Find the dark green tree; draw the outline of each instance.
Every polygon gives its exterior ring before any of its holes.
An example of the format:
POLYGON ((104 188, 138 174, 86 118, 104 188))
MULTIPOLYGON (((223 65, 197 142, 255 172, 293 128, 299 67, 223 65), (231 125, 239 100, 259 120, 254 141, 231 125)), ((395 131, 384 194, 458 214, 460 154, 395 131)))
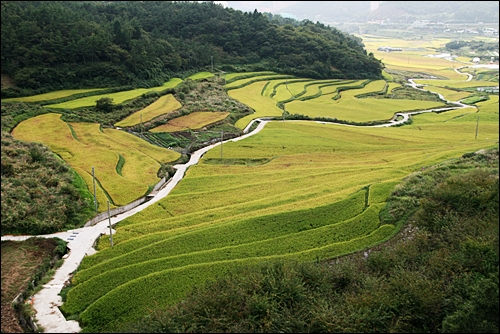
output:
POLYGON ((114 106, 113 103, 113 99, 108 97, 103 97, 103 98, 96 100, 96 107, 95 105, 96 110, 108 113, 112 111, 114 106))

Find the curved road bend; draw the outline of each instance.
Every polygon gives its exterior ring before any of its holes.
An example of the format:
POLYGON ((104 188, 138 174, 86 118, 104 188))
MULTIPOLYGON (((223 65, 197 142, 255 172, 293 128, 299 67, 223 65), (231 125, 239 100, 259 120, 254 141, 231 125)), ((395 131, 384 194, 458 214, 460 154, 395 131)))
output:
MULTIPOLYGON (((37 236, 48 238, 57 237, 68 242, 69 253, 65 257, 65 261, 56 271, 52 280, 43 286, 41 290, 35 294, 33 306, 36 312, 35 317, 39 326, 43 327, 45 333, 75 333, 81 330, 78 322, 74 320, 66 320, 57 306, 62 305, 62 299, 58 294, 74 273, 85 256, 95 253, 93 246, 95 240, 103 234, 109 235, 109 222, 113 226, 122 220, 131 216, 167 196, 174 187, 184 176, 187 168, 197 163, 202 156, 209 150, 225 142, 242 140, 261 131, 270 119, 253 119, 244 131, 244 135, 223 142, 219 142, 203 148, 193 153, 187 163, 173 166, 176 170, 175 174, 157 194, 150 200, 126 212, 101 221, 90 227, 83 227, 69 231, 37 236), (255 122, 260 122, 253 132, 247 133, 250 128, 255 122)), ((471 107, 456 101, 457 107, 425 110, 405 113, 396 113, 392 120, 385 124, 369 126, 370 127, 387 127, 396 125, 406 122, 411 115, 427 112, 441 111, 469 107, 471 107), (403 116, 400 120, 396 121, 397 116, 403 116)), ((1 240, 25 240, 34 236, 7 236, 1 236, 1 240)), ((338 123, 318 122, 324 124, 335 124, 347 126, 356 126, 338 123)), ((417 89, 422 89, 410 79, 411 85, 417 89)), ((441 94, 438 94, 442 100, 446 101, 441 94)))

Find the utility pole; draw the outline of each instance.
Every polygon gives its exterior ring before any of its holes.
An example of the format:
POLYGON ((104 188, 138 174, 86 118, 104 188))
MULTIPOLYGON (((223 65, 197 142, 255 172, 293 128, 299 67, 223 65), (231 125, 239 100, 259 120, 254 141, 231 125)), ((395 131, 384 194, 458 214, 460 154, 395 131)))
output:
POLYGON ((479 116, 478 115, 476 127, 475 139, 477 139, 478 131, 479 116))
POLYGON ((98 213, 98 209, 96 197, 96 189, 95 178, 94 171, 94 167, 93 165, 92 170, 93 183, 94 197, 94 203, 96 215, 98 213))
POLYGON ((141 136, 143 132, 143 130, 142 115, 141 113, 140 117, 141 129, 141 136))
POLYGON ((223 130, 221 130, 221 139, 220 152, 220 156, 221 160, 223 155, 222 154, 223 136, 223 130))
POLYGON ((211 56, 211 69, 213 73, 213 56, 211 56))
POLYGON ((111 220, 110 213, 109 201, 108 199, 107 204, 108 215, 109 223, 110 237, 110 241, 111 247, 113 247, 113 243, 112 230, 111 220))

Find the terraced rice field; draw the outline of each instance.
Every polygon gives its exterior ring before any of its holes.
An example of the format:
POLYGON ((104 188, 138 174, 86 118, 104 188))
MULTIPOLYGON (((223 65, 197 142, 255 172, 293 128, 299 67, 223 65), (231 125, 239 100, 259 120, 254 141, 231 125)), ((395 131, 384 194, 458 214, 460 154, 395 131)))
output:
POLYGON ((132 126, 140 124, 141 122, 145 122, 153 119, 161 115, 167 114, 176 110, 182 107, 182 105, 172 94, 168 94, 161 97, 156 101, 143 109, 138 111, 124 119, 116 123, 115 126, 124 127, 132 126))
POLYGON ((169 121, 165 124, 149 130, 151 132, 173 132, 189 130, 190 129, 195 130, 200 129, 208 125, 215 123, 224 119, 231 113, 228 112, 194 112, 187 115, 175 118, 169 121))
MULTIPOLYGON (((218 148, 208 151, 197 165, 190 167, 182 180, 167 197, 119 223, 112 248, 104 237, 99 244, 99 252, 85 258, 72 280, 73 286, 61 308, 66 315, 77 315, 86 332, 118 331, 121 326, 149 314, 151 308, 168 306, 178 302, 193 288, 239 267, 279 259, 293 259, 301 261, 318 261, 364 249, 388 239, 398 231, 399 226, 381 223, 379 215, 395 185, 408 175, 447 159, 480 149, 498 146, 499 134, 498 96, 490 95, 490 99, 471 107, 439 113, 426 113, 414 116, 412 125, 384 128, 356 127, 307 121, 272 121, 260 132, 243 140, 225 142, 223 158, 218 148)), ((393 90, 398 84, 383 81, 349 80, 312 80, 305 78, 279 78, 271 73, 225 74, 229 95, 254 109, 255 113, 239 120, 235 126, 245 128, 252 119, 263 117, 281 117, 284 111, 278 105, 285 102, 286 112, 361 122, 390 119, 395 112, 442 107, 440 102, 359 98, 360 94, 393 90)), ((106 130, 96 136, 97 127, 70 124, 74 134, 52 119, 64 137, 48 145, 71 163, 74 153, 71 147, 60 147, 58 143, 71 140, 94 147, 105 145, 102 136, 112 134, 106 130)), ((418 56, 419 62, 405 64, 406 59, 394 53, 387 55, 392 67, 418 71, 438 74, 460 85, 467 77, 456 73, 448 62, 418 56)), ((106 156, 116 173, 133 183, 140 180, 126 164, 143 169, 142 161, 108 141, 109 149, 120 154, 106 156), (118 169, 120 158, 127 162, 118 169)), ((436 89, 452 99, 463 95, 440 88, 436 89)), ((183 127, 192 127, 197 121, 184 119, 183 127)), ((145 154, 159 161, 155 151, 145 154)))
POLYGON ((188 169, 185 177, 166 198, 118 224, 113 249, 103 242, 100 251, 93 256, 85 258, 73 280, 74 288, 69 291, 67 301, 62 307, 66 313, 78 313, 83 324, 89 332, 115 330, 120 324, 135 320, 148 313, 150 305, 165 306, 179 301, 193 287, 240 266, 279 259, 297 259, 301 261, 313 261, 332 257, 368 247, 388 238, 398 230, 396 226, 380 223, 379 213, 392 189, 406 176, 430 165, 475 150, 498 145, 498 96, 481 103, 479 113, 472 107, 437 114, 431 113, 414 116, 413 124, 403 127, 381 128, 365 128, 301 121, 271 122, 259 133, 240 141, 224 143, 224 158, 220 158, 218 148, 208 151, 199 164, 188 169), (476 140, 475 135, 477 115, 481 116, 480 134, 476 140), (238 161, 254 162, 250 164, 237 164, 238 161))
POLYGON ((54 100, 67 97, 70 97, 74 95, 104 90, 104 88, 92 88, 90 89, 85 89, 63 90, 57 91, 41 94, 31 96, 15 98, 10 98, 2 99, 3 102, 37 102, 54 100))
POLYGON ((104 97, 112 98, 114 104, 120 104, 124 102, 138 97, 145 93, 150 92, 157 92, 162 91, 168 88, 173 88, 182 82, 182 79, 178 78, 173 78, 161 86, 150 88, 141 88, 132 90, 106 94, 86 97, 65 102, 47 105, 43 106, 47 108, 52 108, 73 109, 78 108, 96 106, 96 101, 104 97))
POLYGON ((332 96, 326 95, 313 99, 305 101, 293 101, 286 104, 286 109, 289 113, 301 114, 313 117, 326 117, 355 122, 368 122, 374 120, 390 120, 396 112, 416 110, 424 110, 442 106, 445 104, 440 102, 422 101, 403 99, 387 99, 363 98, 357 98, 357 95, 382 91, 386 83, 384 80, 380 80, 371 82, 361 89, 353 89, 341 92, 341 98, 334 100, 332 96))
POLYGON ((425 90, 439 94, 441 94, 444 98, 445 99, 449 101, 458 101, 464 99, 473 94, 474 93, 462 91, 457 91, 445 88, 435 86, 427 85, 424 88, 425 90))
POLYGON ((465 88, 489 86, 490 87, 498 86, 499 84, 498 82, 482 81, 468 81, 446 80, 424 80, 418 79, 414 82, 418 84, 437 86, 435 87, 447 87, 461 89, 465 88))
POLYGON ((99 124, 85 123, 66 123, 60 119, 61 114, 50 113, 34 117, 22 122, 13 130, 12 135, 17 139, 45 144, 55 153, 59 155, 73 167, 85 180, 91 193, 93 193, 92 168, 93 166, 97 183, 97 196, 100 212, 107 210, 106 201, 109 200, 112 205, 118 206, 127 204, 145 195, 149 186, 153 186, 161 179, 156 175, 161 163, 167 163, 179 159, 179 153, 152 145, 132 135, 122 131, 107 128, 101 129, 99 124))
MULTIPOLYGON (((277 78, 283 77, 283 75, 279 74, 268 74, 266 75, 256 75, 248 77, 246 76, 240 79, 234 78, 238 80, 226 84, 226 89, 230 89, 238 86, 243 85, 249 84, 255 82, 270 80, 277 78)), ((284 78, 283 81, 285 81, 284 78)), ((227 82, 227 77, 226 80, 227 82)))
MULTIPOLYGON (((444 106, 444 102, 421 101, 404 99, 390 99, 358 98, 362 94, 383 92, 387 87, 387 93, 400 85, 395 83, 388 83, 384 80, 369 82, 365 80, 340 80, 318 81, 302 78, 291 80, 283 79, 259 81, 246 86, 228 91, 229 96, 255 109, 255 113, 238 120, 235 126, 244 129, 251 120, 262 117, 280 117, 284 111, 277 106, 278 102, 286 102, 285 109, 289 114, 298 114, 313 117, 325 117, 352 122, 365 122, 385 120, 390 120, 396 112, 422 110, 444 106)), ((235 81, 235 86, 240 81, 235 81)))
POLYGON ((199 80, 212 77, 214 76, 214 74, 210 72, 205 71, 203 72, 199 72, 192 75, 187 78, 188 79, 195 80, 199 80))

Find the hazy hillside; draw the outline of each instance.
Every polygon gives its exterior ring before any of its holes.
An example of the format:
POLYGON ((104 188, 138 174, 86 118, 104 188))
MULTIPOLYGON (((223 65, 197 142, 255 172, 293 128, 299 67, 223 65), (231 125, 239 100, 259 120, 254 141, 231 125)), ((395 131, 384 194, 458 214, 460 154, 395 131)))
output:
POLYGON ((497 1, 377 1, 295 1, 286 2, 266 1, 253 2, 247 1, 227 1, 228 6, 243 11, 253 11, 254 9, 300 20, 308 19, 314 22, 318 21, 327 24, 332 24, 336 22, 365 22, 371 20, 389 20, 393 22, 412 22, 416 20, 425 20, 461 23, 472 23, 476 22, 499 23, 499 5, 497 1))

